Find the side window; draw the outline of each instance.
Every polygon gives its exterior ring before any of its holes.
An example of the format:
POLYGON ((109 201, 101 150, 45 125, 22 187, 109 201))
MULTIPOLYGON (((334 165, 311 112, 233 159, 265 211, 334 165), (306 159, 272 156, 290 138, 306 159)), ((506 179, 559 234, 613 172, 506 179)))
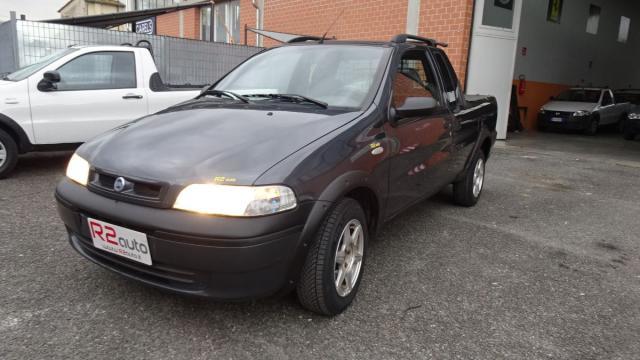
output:
POLYGON ((58 90, 63 91, 93 90, 110 89, 123 89, 136 88, 135 57, 133 52, 96 52, 83 55, 65 64, 57 70, 60 74, 61 80, 57 85, 58 90))
POLYGON ((613 104, 613 100, 609 91, 604 91, 603 96, 602 102, 602 106, 605 106, 613 104))
POLYGON ((438 90, 433 71, 427 61, 426 56, 424 51, 412 50, 405 53, 401 60, 394 79, 392 105, 395 107, 401 107, 409 98, 422 97, 428 97, 438 99, 438 90))
POLYGON ((445 93, 447 102, 451 103, 457 101, 458 84, 458 80, 455 72, 453 68, 446 55, 440 50, 436 50, 433 54, 438 67, 443 78, 444 88, 445 93))

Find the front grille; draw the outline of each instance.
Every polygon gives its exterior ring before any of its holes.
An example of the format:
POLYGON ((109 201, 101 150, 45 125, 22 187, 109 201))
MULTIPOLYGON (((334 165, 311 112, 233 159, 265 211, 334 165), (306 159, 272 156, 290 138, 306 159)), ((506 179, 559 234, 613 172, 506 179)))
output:
POLYGON ((165 207, 164 201, 168 192, 169 188, 168 184, 146 180, 132 178, 130 177, 121 177, 126 181, 126 186, 118 191, 115 186, 116 180, 121 176, 97 169, 92 171, 90 178, 91 180, 88 185, 89 190, 104 196, 117 200, 155 207, 165 207))

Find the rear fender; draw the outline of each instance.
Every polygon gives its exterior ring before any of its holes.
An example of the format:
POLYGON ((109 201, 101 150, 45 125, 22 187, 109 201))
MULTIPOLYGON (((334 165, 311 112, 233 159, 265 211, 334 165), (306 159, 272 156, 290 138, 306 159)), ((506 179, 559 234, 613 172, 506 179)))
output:
POLYGON ((469 157, 466 161, 464 168, 455 180, 456 182, 462 180, 467 172, 469 167, 473 165, 472 162, 475 157, 479 151, 483 151, 482 146, 486 140, 489 140, 491 144, 492 149, 496 140, 497 134, 495 130, 493 131, 489 130, 484 124, 477 142, 476 141, 474 148, 469 157))

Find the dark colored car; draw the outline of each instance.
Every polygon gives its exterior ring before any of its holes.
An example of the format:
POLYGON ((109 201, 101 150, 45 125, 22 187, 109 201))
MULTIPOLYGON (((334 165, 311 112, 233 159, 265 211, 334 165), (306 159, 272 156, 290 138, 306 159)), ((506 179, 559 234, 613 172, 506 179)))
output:
POLYGON ((124 276, 165 290, 226 300, 240 300, 274 295, 295 289, 304 308, 323 314, 338 314, 352 302, 361 281, 369 242, 383 223, 453 183, 454 202, 468 207, 476 204, 483 188, 485 164, 496 137, 496 99, 488 96, 464 96, 446 54, 431 40, 398 34, 391 42, 301 41, 264 51, 244 62, 195 99, 117 128, 79 147, 69 164, 66 177, 56 188, 59 212, 68 230, 71 246, 86 258, 124 276))
POLYGON ((623 137, 627 140, 634 140, 640 133, 640 106, 634 106, 630 112, 627 119, 625 121, 622 126, 623 137))
POLYGON ((634 140, 640 133, 640 89, 625 89, 616 91, 616 97, 619 97, 630 103, 632 106, 627 117, 621 124, 621 130, 625 139, 630 140, 634 140))

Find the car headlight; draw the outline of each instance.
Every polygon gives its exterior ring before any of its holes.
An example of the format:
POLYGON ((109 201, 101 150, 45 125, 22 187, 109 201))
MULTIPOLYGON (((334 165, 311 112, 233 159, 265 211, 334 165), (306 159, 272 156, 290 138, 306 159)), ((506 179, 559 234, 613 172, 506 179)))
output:
POLYGON ((628 116, 629 119, 632 120, 639 120, 640 118, 640 113, 630 113, 628 116))
POLYGON ((591 115, 591 112, 589 111, 581 110, 573 113, 573 116, 578 117, 587 116, 591 115))
POLYGON ((539 113, 544 114, 545 113, 545 109, 544 108, 540 108, 539 113))
POLYGON ((86 186, 88 181, 90 167, 89 163, 78 155, 74 153, 71 158, 67 167, 66 176, 70 179, 82 185, 86 186))
POLYGON ((174 204, 173 208, 204 214, 245 217, 269 215, 295 208, 297 204, 295 194, 290 188, 283 186, 244 186, 209 184, 194 184, 188 186, 181 191, 174 204))

